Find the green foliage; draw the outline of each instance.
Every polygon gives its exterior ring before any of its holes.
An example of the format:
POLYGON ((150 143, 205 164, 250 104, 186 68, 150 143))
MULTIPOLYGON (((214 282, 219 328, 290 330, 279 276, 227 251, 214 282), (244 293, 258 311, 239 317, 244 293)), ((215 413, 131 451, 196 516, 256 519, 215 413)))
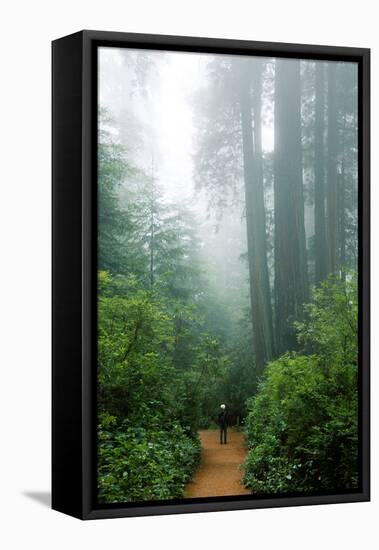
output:
POLYGON ((245 428, 249 449, 245 467, 245 484, 255 493, 273 493, 346 489, 356 487, 358 482, 357 421, 358 417, 357 400, 357 296, 355 279, 349 275, 346 283, 331 279, 314 291, 313 302, 306 307, 307 320, 297 324, 299 342, 305 346, 301 353, 286 354, 268 365, 256 396, 247 403, 249 411, 245 428))
POLYGON ((132 426, 126 422, 118 426, 115 417, 105 416, 101 420, 98 433, 99 442, 98 461, 98 475, 99 497, 100 502, 109 503, 176 498, 182 497, 185 486, 198 463, 200 455, 200 444, 198 438, 189 438, 184 432, 180 425, 174 423, 165 429, 153 428, 147 429, 134 424, 132 426))
POLYGON ((169 393, 165 391, 165 380, 173 376, 173 368, 169 360, 173 342, 172 322, 158 298, 154 298, 149 291, 139 287, 134 277, 110 279, 108 274, 100 273, 102 292, 99 297, 98 308, 98 328, 99 402, 100 410, 107 411, 120 417, 137 415, 136 421, 140 421, 141 408, 150 404, 155 406, 159 405, 159 409, 169 415, 171 411, 171 401, 169 393), (162 389, 157 396, 157 387, 162 389))
MULTIPOLYGON (((227 404, 230 425, 246 417, 245 432, 249 451, 245 466, 245 483, 255 494, 347 488, 357 486, 357 282, 351 274, 343 274, 343 280, 329 280, 314 291, 312 302, 305 306, 305 320, 297 311, 284 319, 297 329, 298 346, 287 338, 283 349, 296 349, 298 353, 288 353, 267 365, 261 380, 257 378, 255 361, 259 310, 250 311, 249 290, 240 94, 236 81, 240 70, 232 59, 210 59, 206 71, 208 83, 193 96, 199 144, 193 157, 195 186, 208 198, 209 214, 195 216, 187 205, 170 203, 159 182, 161 145, 148 120, 151 112, 140 104, 135 116, 122 108, 117 115, 117 127, 102 109, 99 114, 98 172, 98 390, 98 494, 100 502, 109 503, 180 498, 199 460, 200 450, 197 429, 214 426, 221 401, 227 404), (146 157, 156 148, 158 155, 158 168, 146 157), (149 135, 149 147, 143 138, 149 135)), ((356 78, 346 63, 337 92, 347 104, 338 109, 338 126, 344 134, 338 165, 338 200, 341 204, 338 223, 347 241, 339 246, 338 265, 356 266, 356 90, 344 95, 356 78)), ((305 64, 302 86, 302 141, 305 197, 308 207, 314 204, 314 64, 305 64)), ((277 269, 287 269, 290 256, 275 266, 275 227, 277 199, 274 195, 275 150, 262 153, 262 162, 266 224, 268 263, 271 283, 276 287, 277 269)), ((133 80, 129 92, 143 96, 153 61, 147 53, 130 54, 124 61, 133 80)), ((263 65, 262 123, 272 125, 276 70, 271 60, 263 65)), ((301 266, 304 272, 311 269, 316 256, 311 236, 308 243, 308 265, 301 266)), ((257 86, 254 78, 248 91, 254 99, 257 86)), ((261 293, 263 287, 260 275, 255 289, 261 293)), ((255 60, 249 69, 253 78, 255 60)))
POLYGON ((297 329, 299 342, 307 353, 317 353, 324 361, 343 362, 350 364, 357 364, 357 349, 358 295, 356 278, 351 272, 346 274, 347 284, 343 280, 335 279, 331 277, 313 290, 313 302, 304 306, 307 317, 306 321, 294 323, 297 329))
POLYGON ((153 420, 164 424, 175 419, 190 432, 195 432, 201 418, 213 419, 215 403, 219 402, 216 393, 219 389, 218 380, 224 380, 229 358, 218 338, 207 332, 199 307, 186 304, 174 297, 165 295, 160 288, 145 288, 133 277, 112 277, 106 272, 99 272, 98 329, 98 402, 100 411, 141 424, 148 425, 153 420))
POLYGON ((193 406, 195 386, 201 371, 201 337, 204 327, 204 318, 198 305, 189 300, 202 284, 196 257, 196 244, 188 215, 185 209, 162 203, 158 182, 135 167, 128 159, 128 151, 119 144, 106 113, 100 112, 99 159, 98 323, 98 395, 99 433, 98 442, 98 494, 100 502, 121 502, 180 497, 199 460, 200 445, 196 432, 199 410, 193 406))
POLYGON ((190 392, 180 371, 176 368, 173 358, 175 343, 175 327, 173 311, 180 311, 179 304, 161 294, 143 286, 135 277, 111 277, 108 272, 99 272, 98 329, 98 406, 100 423, 99 428, 98 452, 99 460, 98 478, 99 496, 103 502, 118 502, 143 499, 173 498, 182 495, 185 484, 195 468, 199 454, 199 443, 195 434, 196 417, 188 409, 188 396, 190 392))
POLYGON ((119 193, 122 182, 136 175, 138 171, 127 158, 127 150, 113 138, 110 129, 111 121, 105 112, 101 111, 99 119, 98 170, 98 228, 99 250, 98 261, 100 269, 109 270, 114 273, 122 272, 126 257, 124 235, 132 230, 133 222, 127 212, 120 207, 119 200, 119 193))

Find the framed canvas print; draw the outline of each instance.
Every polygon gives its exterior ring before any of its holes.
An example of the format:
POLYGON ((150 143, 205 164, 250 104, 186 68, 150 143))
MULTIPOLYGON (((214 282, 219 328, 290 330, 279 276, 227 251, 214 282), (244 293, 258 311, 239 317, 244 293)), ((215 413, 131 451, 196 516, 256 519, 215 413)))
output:
POLYGON ((369 56, 368 49, 84 31, 53 41, 53 459, 52 508, 83 519, 362 501, 369 500, 369 56))

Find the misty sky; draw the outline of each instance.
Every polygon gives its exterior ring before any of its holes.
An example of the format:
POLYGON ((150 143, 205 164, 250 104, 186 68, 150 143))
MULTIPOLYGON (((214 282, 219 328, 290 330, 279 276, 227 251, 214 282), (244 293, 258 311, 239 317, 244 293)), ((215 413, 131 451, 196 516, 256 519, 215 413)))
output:
MULTIPOLYGON (((99 105, 112 119, 108 129, 114 135, 115 141, 125 146, 128 159, 148 176, 153 176, 162 191, 164 202, 181 204, 191 209, 196 218, 197 232, 202 241, 206 256, 214 255, 218 276, 221 280, 221 270, 225 268, 225 279, 231 268, 224 260, 228 255, 237 265, 246 251, 246 226, 241 167, 234 163, 233 177, 238 180, 239 194, 234 205, 217 209, 210 203, 207 188, 208 180, 201 189, 195 187, 195 172, 199 170, 199 165, 194 166, 195 156, 199 150, 199 130, 203 114, 197 103, 199 97, 206 99, 209 92, 209 72, 216 57, 220 62, 232 56, 195 53, 159 51, 127 48, 103 47, 98 49, 99 59, 98 85, 99 93, 99 105), (211 235, 216 232, 220 232, 217 243, 211 235)), ((263 58, 266 66, 262 94, 262 149, 267 158, 274 148, 274 58, 263 58)), ((307 240, 314 235, 314 207, 305 194, 305 231, 307 240)), ((265 206, 268 212, 273 210, 272 177, 265 189, 265 206)), ((308 168, 304 170, 303 177, 304 188, 312 189, 313 171, 309 169, 309 159, 308 168)), ((305 76, 308 70, 314 70, 315 61, 303 61, 302 70, 305 76)), ((221 177, 226 185, 217 192, 221 198, 227 185, 231 188, 230 174, 221 177)), ((212 121, 213 112, 205 112, 212 124, 218 124, 212 121)), ((280 62, 291 64, 295 60, 288 59, 280 62)), ((306 130, 312 132, 312 119, 306 130)), ((305 108, 312 112, 313 106, 309 104, 305 108)), ((232 91, 235 84, 229 81, 232 91)), ((206 109, 213 109, 206 102, 206 109)), ((314 81, 304 78, 305 83, 314 81)), ((239 89, 236 82, 235 93, 239 89)))
POLYGON ((132 89, 133 68, 124 57, 137 58, 141 50, 128 50, 113 48, 99 48, 99 74, 100 104, 105 107, 114 118, 115 126, 119 124, 120 119, 119 114, 125 108, 132 112, 146 124, 147 128, 143 129, 143 151, 138 152, 148 174, 152 169, 165 193, 173 200, 192 199, 194 191, 192 179, 192 150, 194 135, 193 117, 190 102, 191 93, 200 86, 204 73, 204 57, 187 53, 177 53, 147 52, 155 64, 145 89, 141 91, 132 89))
MULTIPOLYGON (((138 152, 148 173, 153 169, 168 197, 174 200, 193 199, 195 193, 192 175, 193 169, 192 157, 196 130, 193 119, 192 95, 206 85, 205 76, 206 65, 211 55, 185 52, 167 52, 101 47, 99 51, 99 94, 100 104, 114 117, 114 127, 120 124, 120 112, 127 109, 145 122, 149 132, 144 131, 143 150, 138 152), (154 67, 148 77, 145 89, 139 92, 134 89, 134 64, 141 55, 150 57, 154 67)), ((262 131, 262 146, 265 151, 273 150, 274 138, 273 121, 265 121, 262 131)))

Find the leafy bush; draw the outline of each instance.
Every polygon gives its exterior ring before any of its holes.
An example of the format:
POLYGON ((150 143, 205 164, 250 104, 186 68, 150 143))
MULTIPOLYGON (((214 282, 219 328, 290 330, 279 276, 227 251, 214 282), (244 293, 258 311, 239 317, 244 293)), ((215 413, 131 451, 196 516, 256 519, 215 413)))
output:
POLYGON ((357 465, 358 458, 357 441, 358 404, 357 393, 357 297, 355 280, 349 277, 347 282, 329 280, 314 292, 313 302, 306 307, 307 317, 305 321, 297 324, 298 340, 305 346, 301 353, 286 354, 267 366, 256 396, 248 402, 248 414, 245 429, 249 450, 245 466, 244 484, 254 492, 261 493, 349 489, 357 487, 358 481, 357 465))
POLYGON ((98 401, 99 419, 98 444, 98 497, 100 502, 106 503, 175 498, 183 496, 184 488, 196 467, 200 456, 200 444, 195 427, 197 423, 197 409, 193 404, 192 396, 198 386, 202 370, 207 363, 197 347, 193 370, 183 373, 180 366, 173 359, 173 353, 176 345, 175 314, 187 314, 186 307, 177 300, 146 288, 133 276, 112 276, 107 272, 99 271, 98 326, 98 401), (196 361, 197 354, 203 361, 196 361))
POLYGON ((178 498, 183 496, 185 485, 189 480, 198 463, 200 456, 200 443, 198 438, 189 437, 178 424, 174 424, 168 429, 146 429, 142 427, 131 427, 125 423, 118 427, 115 417, 108 416, 102 418, 102 422, 99 426, 98 469, 98 489, 99 501, 103 503, 110 503, 178 498))

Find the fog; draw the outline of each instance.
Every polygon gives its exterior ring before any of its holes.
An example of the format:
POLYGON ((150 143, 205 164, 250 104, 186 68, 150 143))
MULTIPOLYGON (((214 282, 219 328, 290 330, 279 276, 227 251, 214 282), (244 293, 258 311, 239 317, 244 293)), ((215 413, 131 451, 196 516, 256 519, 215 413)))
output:
MULTIPOLYGON (((149 56, 152 66, 144 84, 136 81, 134 64, 139 64, 139 52, 129 50, 101 48, 99 54, 99 80, 100 102, 113 116, 121 141, 127 132, 122 126, 122 113, 126 110, 135 117, 140 126, 140 135, 134 139, 143 138, 142 150, 137 151, 145 170, 150 170, 153 161, 155 173, 167 197, 174 200, 194 199, 192 150, 195 131, 193 119, 193 113, 190 102, 191 94, 201 86, 204 81, 205 60, 203 56, 199 56, 187 53, 176 53, 144 52, 144 57, 149 56)), ((134 136, 130 135, 124 143, 127 147, 134 136)))
POLYGON ((272 355, 275 345, 284 350, 295 344, 291 325, 310 296, 310 288, 328 275, 357 265, 357 73, 355 64, 328 62, 141 50, 103 47, 99 50, 99 93, 100 127, 105 129, 113 143, 122 147, 127 161, 139 175, 120 178, 117 183, 121 206, 134 199, 127 193, 140 184, 142 174, 153 181, 152 197, 158 188, 161 204, 190 212, 203 276, 216 294, 222 296, 230 318, 237 320, 249 309, 253 327, 253 340, 257 348, 258 325, 263 325, 261 364, 272 355))
MULTIPOLYGON (((222 211, 210 209, 205 190, 196 189, 194 178, 194 152, 197 146, 197 134, 194 95, 207 85, 205 72, 212 56, 187 53, 166 53, 150 51, 128 50, 102 47, 99 51, 99 104, 112 119, 111 128, 116 140, 124 145, 141 168, 157 180, 162 191, 164 201, 168 203, 185 204, 193 213, 203 255, 203 262, 207 261, 208 278, 216 289, 223 293, 228 290, 228 268, 231 264, 239 269, 235 276, 242 285, 242 295, 246 298, 248 293, 247 266, 241 257, 246 251, 245 223, 242 209, 229 208, 222 211), (226 227, 229 233, 226 237, 226 227)), ((273 143, 272 129, 265 132, 267 148, 273 143)))

